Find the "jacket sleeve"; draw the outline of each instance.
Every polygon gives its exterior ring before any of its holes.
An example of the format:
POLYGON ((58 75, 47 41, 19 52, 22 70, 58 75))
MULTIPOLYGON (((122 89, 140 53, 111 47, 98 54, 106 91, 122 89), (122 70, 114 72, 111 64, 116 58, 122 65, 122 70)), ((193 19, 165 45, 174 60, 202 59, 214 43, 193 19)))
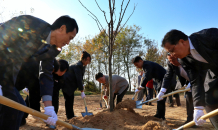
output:
POLYGON ((163 88, 168 89, 170 86, 173 78, 174 72, 173 67, 168 61, 168 68, 163 80, 162 87, 163 88))
POLYGON ((207 70, 197 70, 191 69, 188 71, 191 81, 190 79, 192 93, 193 101, 194 106, 205 106, 205 96, 204 83, 207 70))
POLYGON ((77 73, 75 73, 76 74, 76 80, 77 80, 78 89, 81 91, 85 89, 83 89, 83 73, 82 70, 84 69, 81 66, 76 66, 74 70, 75 70, 75 72, 77 72, 77 73), (75 69, 76 69, 76 70, 75 69))
MULTIPOLYGON (((53 65, 54 59, 46 59, 48 60, 44 60, 40 62, 39 78, 40 90, 41 96, 45 96, 45 95, 49 97, 46 100, 52 100, 53 88, 53 77, 52 73, 53 69, 53 65)), ((43 101, 45 101, 45 100, 44 98, 43 101)))
POLYGON ((141 84, 142 87, 146 87, 147 82, 152 79, 151 72, 152 74, 152 65, 148 64, 150 65, 146 64, 148 65, 143 65, 144 75, 145 75, 143 80, 141 84))

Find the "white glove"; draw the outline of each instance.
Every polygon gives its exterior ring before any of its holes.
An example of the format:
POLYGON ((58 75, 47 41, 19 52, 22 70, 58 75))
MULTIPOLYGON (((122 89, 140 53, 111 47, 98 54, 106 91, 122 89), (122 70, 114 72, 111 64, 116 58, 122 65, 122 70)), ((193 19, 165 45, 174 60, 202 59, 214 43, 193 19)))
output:
MULTIPOLYGON (((189 82, 187 86, 186 88, 185 86, 185 89, 189 89, 191 85, 190 82, 189 82)), ((191 92, 191 90, 187 91, 190 92, 191 92)))
POLYGON ((50 117, 46 120, 45 121, 47 124, 52 125, 56 125, 56 121, 58 120, 57 116, 54 110, 54 107, 52 106, 46 106, 48 107, 44 107, 45 112, 43 113, 50 116, 52 117, 50 117))
POLYGON ((81 97, 84 98, 86 97, 84 92, 81 92, 81 97))
POLYGON ((24 93, 28 95, 29 95, 29 91, 28 88, 25 88, 21 91, 24 93))
POLYGON ((162 87, 156 98, 158 98, 158 101, 163 100, 162 96, 164 95, 167 89, 163 88, 162 87))
POLYGON ((3 96, 2 87, 0 84, 0 96, 3 96))
POLYGON ((139 93, 141 90, 136 89, 135 92, 135 93, 139 93))
POLYGON ((110 109, 110 105, 107 105, 107 109, 110 109))
POLYGON ((197 106, 197 107, 194 107, 194 121, 197 126, 202 126, 207 121, 202 119, 199 119, 200 117, 204 115, 203 109, 204 110, 204 107, 203 106, 197 106), (199 120, 198 119, 199 119, 199 120))

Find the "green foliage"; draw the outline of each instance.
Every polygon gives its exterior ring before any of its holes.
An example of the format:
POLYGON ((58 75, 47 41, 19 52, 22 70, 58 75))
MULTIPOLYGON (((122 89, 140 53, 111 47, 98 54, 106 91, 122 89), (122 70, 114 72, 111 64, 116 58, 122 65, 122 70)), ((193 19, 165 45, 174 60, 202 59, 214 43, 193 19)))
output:
POLYGON ((93 81, 92 82, 88 81, 86 81, 85 90, 86 91, 95 92, 96 93, 100 93, 100 91, 97 87, 93 81))

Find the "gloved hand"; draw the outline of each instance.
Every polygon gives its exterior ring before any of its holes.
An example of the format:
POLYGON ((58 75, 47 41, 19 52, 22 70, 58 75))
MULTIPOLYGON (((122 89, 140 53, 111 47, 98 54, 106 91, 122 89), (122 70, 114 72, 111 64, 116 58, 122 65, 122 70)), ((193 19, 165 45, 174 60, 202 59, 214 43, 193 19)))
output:
POLYGON ((0 96, 3 96, 2 87, 0 84, 0 96))
POLYGON ((86 97, 84 92, 81 92, 81 97, 84 98, 86 97))
POLYGON ((136 88, 135 93, 139 93, 141 91, 137 89, 136 88))
POLYGON ((50 117, 46 120, 45 121, 47 124, 52 125, 56 125, 56 121, 58 120, 57 116, 54 110, 54 107, 52 106, 46 106, 48 107, 44 107, 45 112, 43 113, 49 116, 52 116, 50 117))
MULTIPOLYGON (((190 88, 190 85, 191 87, 190 81, 187 86, 187 87, 184 88, 186 89, 190 88)), ((191 90, 187 91, 190 92, 191 92, 191 90)))
POLYGON ((110 105, 107 105, 107 109, 110 109, 110 105))
POLYGON ((207 120, 199 119, 199 118, 204 115, 204 111, 203 113, 204 107, 202 106, 198 106, 194 107, 194 121, 197 126, 202 126, 206 121, 207 120))
POLYGON ((25 88, 21 91, 24 93, 28 95, 29 95, 29 91, 28 88, 25 88))
POLYGON ((163 100, 162 96, 164 95, 167 89, 163 88, 162 87, 156 98, 158 98, 158 101, 163 100))

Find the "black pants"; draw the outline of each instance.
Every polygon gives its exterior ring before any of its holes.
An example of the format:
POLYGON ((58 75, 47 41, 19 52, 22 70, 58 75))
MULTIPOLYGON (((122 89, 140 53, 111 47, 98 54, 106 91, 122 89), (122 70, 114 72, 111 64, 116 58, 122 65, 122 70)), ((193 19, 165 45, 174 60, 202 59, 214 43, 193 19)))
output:
MULTIPOLYGON (((56 113, 58 113, 59 105, 59 92, 61 88, 61 86, 58 86, 54 84, 53 91, 52 101, 52 105, 53 105, 56 113)), ((66 99, 65 100, 66 102, 66 99)))
POLYGON ((146 87, 148 91, 148 94, 146 98, 146 101, 152 99, 153 99, 153 89, 151 88, 146 87))
MULTIPOLYGON (((207 113, 208 113, 216 109, 218 109, 218 93, 217 95, 218 91, 218 87, 216 86, 215 86, 207 92, 205 94, 205 100, 206 104, 205 109, 207 113)), ((210 119, 210 121, 216 130, 218 130, 218 115, 217 115, 215 116, 214 116, 208 119, 210 119)))
MULTIPOLYGON (((5 66, 1 66, 0 69, 0 85, 2 86, 3 96, 8 98, 23 105, 25 105, 25 103, 23 99, 15 87, 14 82, 14 77, 15 79, 16 75, 14 75, 14 68, 12 64, 5 66)), ((0 104, 0 129, 3 130, 18 130, 20 125, 23 114, 24 113, 20 111, 0 104)))
POLYGON ((189 122, 193 120, 193 114, 194 110, 193 101, 192 94, 193 93, 189 92, 184 93, 186 94, 186 103, 187 117, 187 122, 189 122))
POLYGON ((70 96, 67 94, 63 92, 63 93, 65 100, 65 109, 67 118, 70 119, 74 117, 74 115, 75 117, 73 108, 74 102, 74 94, 73 92, 71 96, 70 96))
MULTIPOLYGON (((38 79, 33 77, 34 78, 30 78, 29 83, 27 87, 29 91, 29 96, 26 97, 25 101, 28 107, 29 107, 40 112, 40 103, 41 99, 40 92, 40 86, 39 81, 38 79)), ((22 120, 25 120, 28 116, 30 114, 26 113, 25 113, 22 120)))
MULTIPOLYGON (((117 93, 114 93, 113 101, 113 105, 114 103, 114 101, 117 95, 117 100, 116 104, 117 104, 122 101, 123 98, 127 91, 129 87, 128 85, 127 87, 121 94, 117 93)), ((116 105, 114 105, 114 106, 115 106, 116 105)))

